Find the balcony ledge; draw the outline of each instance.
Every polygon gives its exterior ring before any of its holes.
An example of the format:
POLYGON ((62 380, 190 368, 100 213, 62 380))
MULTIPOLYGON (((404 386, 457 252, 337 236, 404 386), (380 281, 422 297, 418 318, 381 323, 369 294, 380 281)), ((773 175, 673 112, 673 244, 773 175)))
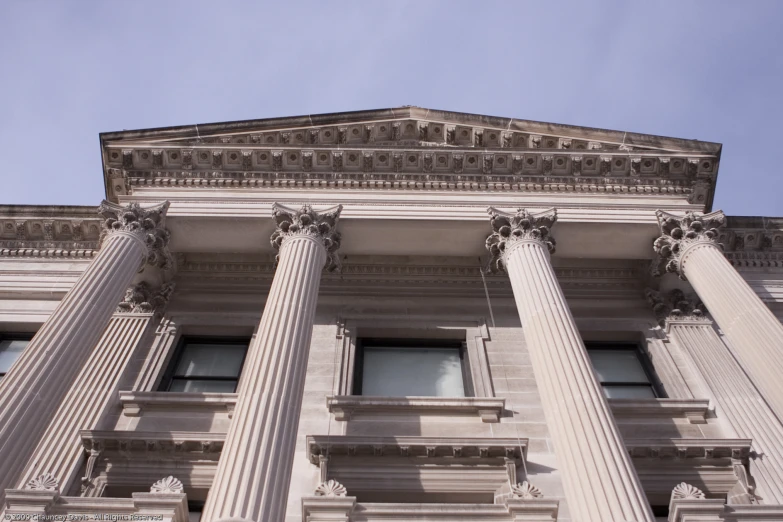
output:
POLYGON ((497 423, 502 415, 505 408, 505 398, 482 397, 375 397, 348 395, 346 396, 327 396, 327 406, 337 421, 349 421, 354 413, 391 413, 434 414, 474 414, 479 416, 483 422, 497 423))

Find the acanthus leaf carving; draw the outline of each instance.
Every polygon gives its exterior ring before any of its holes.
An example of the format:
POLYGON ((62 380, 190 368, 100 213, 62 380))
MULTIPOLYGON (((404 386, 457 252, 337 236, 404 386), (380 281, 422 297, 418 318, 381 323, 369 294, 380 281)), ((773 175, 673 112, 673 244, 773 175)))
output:
POLYGON ((153 290, 147 282, 142 281, 139 284, 129 287, 122 302, 118 304, 116 311, 119 313, 149 313, 160 314, 165 308, 175 288, 175 284, 171 282, 163 284, 157 291, 153 290))
POLYGON ((706 315, 707 309, 696 294, 685 294, 681 289, 674 289, 666 293, 662 293, 648 288, 645 292, 645 295, 656 316, 662 325, 668 320, 681 320, 708 321, 706 315))
POLYGON ((276 203, 273 206, 273 217, 276 224, 276 228, 271 237, 271 243, 274 250, 279 250, 287 238, 305 235, 316 239, 326 248, 327 258, 325 268, 328 272, 339 270, 340 264, 337 252, 340 246, 341 238, 340 233, 335 229, 342 209, 342 204, 325 210, 317 212, 309 205, 304 205, 298 210, 292 209, 276 203))
POLYGON ((165 225, 165 218, 169 205, 168 201, 152 207, 142 208, 138 203, 132 203, 126 206, 118 205, 104 200, 98 208, 98 212, 104 219, 100 240, 101 245, 115 233, 129 233, 137 236, 147 247, 146 263, 167 270, 173 267, 173 262, 171 254, 168 249, 170 234, 165 225))
POLYGON ((653 247, 660 260, 661 264, 666 272, 677 273, 681 279, 686 279, 682 267, 682 254, 691 247, 698 244, 713 244, 722 248, 717 240, 719 236, 719 229, 727 224, 723 211, 717 211, 707 214, 699 214, 692 212, 688 212, 681 217, 659 210, 656 214, 662 235, 654 241, 653 247))
POLYGON ((555 239, 551 235, 550 230, 558 218, 554 208, 534 214, 524 209, 520 209, 514 214, 501 211, 493 207, 489 207, 490 222, 493 232, 487 237, 485 245, 491 256, 487 271, 493 273, 504 271, 504 262, 503 257, 511 246, 521 241, 536 241, 542 244, 551 255, 555 252, 555 239))

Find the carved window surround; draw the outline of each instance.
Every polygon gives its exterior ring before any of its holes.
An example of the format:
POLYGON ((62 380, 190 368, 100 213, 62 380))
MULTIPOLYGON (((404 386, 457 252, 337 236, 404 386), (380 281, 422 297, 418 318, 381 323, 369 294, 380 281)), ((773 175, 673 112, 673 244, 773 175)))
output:
POLYGON ((227 412, 231 418, 237 401, 237 393, 195 393, 173 392, 137 391, 120 391, 119 396, 124 416, 135 417, 141 415, 144 410, 194 411, 208 413, 227 412))
POLYGON ((183 493, 153 493, 145 492, 133 493, 132 498, 118 498, 78 497, 62 496, 56 491, 6 490, 6 514, 11 515, 31 514, 58 520, 99 520, 96 515, 105 517, 109 514, 116 516, 135 517, 139 520, 145 519, 165 522, 188 522, 188 514, 187 495, 183 493))
POLYGON ((495 396, 485 344, 490 338, 486 322, 483 318, 452 318, 445 322, 442 316, 424 317, 396 316, 364 316, 339 318, 336 339, 337 358, 341 362, 339 379, 335 379, 334 396, 350 396, 353 390, 355 357, 358 336, 369 330, 380 330, 417 331, 418 338, 427 338, 427 332, 433 333, 449 330, 465 341, 468 366, 472 380, 471 387, 476 398, 495 396))
POLYGON ((687 418, 693 424, 705 424, 709 409, 709 399, 674 399, 658 398, 656 399, 608 399, 610 407, 616 419, 636 418, 653 419, 687 418))
POLYGON ((382 522, 414 520, 421 522, 440 522, 490 520, 500 522, 509 522, 520 520, 531 522, 552 522, 557 520, 559 504, 558 500, 540 499, 507 499, 501 504, 441 504, 429 505, 425 504, 391 503, 378 504, 370 503, 357 503, 355 497, 303 497, 302 502, 302 519, 314 522, 341 520, 348 522, 382 522), (345 518, 336 518, 337 514, 345 518))
POLYGON ((337 421, 348 421, 354 414, 395 413, 422 414, 431 415, 444 414, 448 415, 461 414, 472 414, 477 415, 485 422, 495 423, 499 421, 505 407, 505 398, 456 397, 370 397, 351 395, 327 397, 327 406, 337 421))

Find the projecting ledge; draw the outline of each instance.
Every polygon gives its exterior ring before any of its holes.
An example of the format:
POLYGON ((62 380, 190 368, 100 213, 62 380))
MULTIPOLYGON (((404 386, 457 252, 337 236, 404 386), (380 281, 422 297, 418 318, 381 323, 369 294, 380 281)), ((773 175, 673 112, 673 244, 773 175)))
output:
POLYGON ((364 414, 401 413, 435 415, 473 414, 480 416, 483 422, 497 423, 505 410, 505 399, 490 397, 372 397, 347 395, 345 396, 327 396, 327 406, 330 412, 334 413, 336 420, 345 421, 350 420, 351 416, 358 413, 364 414))
POLYGON ((181 411, 199 411, 210 412, 227 411, 231 418, 237 399, 237 393, 197 393, 175 392, 141 391, 119 391, 119 397, 124 416, 132 417, 139 416, 144 409, 151 409, 181 411))
POLYGON ((705 424, 709 409, 709 399, 679 399, 657 398, 655 399, 608 399, 609 404, 616 419, 635 418, 649 419, 654 418, 686 418, 693 424, 705 424))

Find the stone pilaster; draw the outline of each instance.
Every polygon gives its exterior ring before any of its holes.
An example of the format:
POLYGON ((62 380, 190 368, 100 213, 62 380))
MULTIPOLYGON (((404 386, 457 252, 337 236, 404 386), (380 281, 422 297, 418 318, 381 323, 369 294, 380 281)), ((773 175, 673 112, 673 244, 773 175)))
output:
POLYGON ((667 272, 675 272, 689 281, 727 338, 743 368, 777 415, 779 419, 783 419, 783 389, 780 385, 780 377, 783 373, 783 326, 747 283, 725 258, 717 241, 718 229, 725 225, 725 216, 719 211, 704 215, 688 213, 681 218, 659 210, 657 215, 662 235, 655 241, 654 248, 661 258, 667 272))
POLYGON ((342 206, 316 213, 307 205, 297 211, 275 204, 274 217, 277 227, 271 238, 273 247, 279 251, 278 264, 256 336, 251 344, 244 365, 233 422, 229 430, 212 487, 203 512, 202 521, 207 522, 230 518, 238 518, 260 522, 282 522, 285 513, 311 337, 322 268, 333 270, 339 266, 336 253, 340 243, 340 236, 335 229, 342 206))
POLYGON ((548 231, 557 219, 554 208, 534 215, 524 210, 509 214, 490 208, 492 232, 485 243, 492 257, 489 271, 505 270, 509 276, 528 348, 548 426, 560 467, 570 511, 582 522, 630 521, 639 522, 652 522, 654 518, 599 383, 596 378, 587 352, 550 262, 550 254, 554 252, 554 240, 548 231))
POLYGON ((105 202, 98 209, 105 219, 100 251, 31 341, 11 371, 0 383, 0 504, 7 488, 15 485, 47 427, 47 421, 53 417, 101 335, 135 275, 146 261, 165 269, 169 266, 170 257, 166 250, 168 234, 164 227, 168 202, 152 208, 142 208, 135 204, 124 207, 105 202))
MULTIPOLYGON (((172 283, 165 284, 157 291, 152 291, 148 284, 142 282, 129 288, 122 302, 116 307, 116 311, 53 418, 32 456, 16 487, 20 489, 29 481, 45 473, 49 473, 57 479, 63 492, 69 492, 73 484, 81 479, 78 473, 85 458, 85 452, 78 432, 83 429, 98 429, 100 422, 109 411, 111 405, 117 403, 120 382, 142 339, 146 338, 154 326, 154 320, 164 309, 174 288, 172 283)), ((85 490, 91 487, 86 480, 81 486, 85 490)))
POLYGON ((674 290, 663 295, 653 291, 646 292, 656 314, 663 322, 672 341, 687 354, 709 387, 716 404, 718 415, 727 421, 739 438, 753 439, 753 449, 763 457, 751 461, 750 470, 757 483, 754 491, 767 504, 783 504, 783 426, 763 399, 716 332, 697 296, 685 295, 681 290, 674 290))

